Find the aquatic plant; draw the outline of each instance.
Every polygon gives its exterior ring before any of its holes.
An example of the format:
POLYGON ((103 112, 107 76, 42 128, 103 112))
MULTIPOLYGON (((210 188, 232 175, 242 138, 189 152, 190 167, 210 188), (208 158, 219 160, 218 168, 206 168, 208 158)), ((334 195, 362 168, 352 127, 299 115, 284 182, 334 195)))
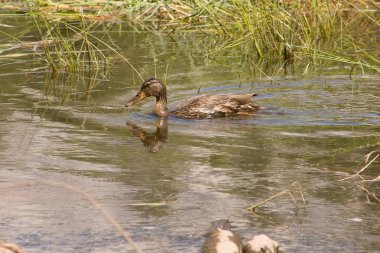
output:
POLYGON ((246 62, 253 67, 258 67, 255 63, 260 59, 265 58, 274 61, 281 61, 283 65, 291 63, 295 60, 303 60, 312 61, 315 65, 317 60, 329 60, 359 66, 380 72, 380 63, 375 56, 365 50, 357 43, 357 39, 351 32, 354 26, 352 21, 358 18, 359 14, 365 13, 365 20, 372 20, 375 27, 379 27, 377 19, 362 11, 363 6, 379 10, 379 5, 371 1, 340 2, 330 1, 257 1, 249 2, 238 0, 222 1, 214 3, 203 0, 194 0, 193 2, 201 12, 197 15, 209 15, 213 29, 226 38, 207 53, 212 56, 217 55, 224 51, 232 49, 238 49, 246 56, 246 62), (356 12, 353 19, 346 14, 356 12), (354 55, 348 55, 347 50, 350 54, 352 51, 359 52, 354 55))
POLYGON ((121 59, 129 65, 143 81, 143 79, 139 73, 124 55, 123 55, 115 48, 114 43, 105 40, 105 36, 101 37, 95 36, 92 32, 97 26, 97 24, 87 20, 83 17, 79 17, 75 22, 53 15, 41 7, 38 1, 32 1, 27 1, 29 9, 28 13, 33 19, 40 38, 38 42, 34 48, 37 55, 45 61, 53 72, 65 71, 70 72, 74 72, 86 70, 98 72, 100 70, 108 71, 113 62, 116 58, 121 59))
POLYGON ((217 38, 216 43, 210 44, 209 50, 205 54, 206 59, 214 59, 231 49, 239 51, 242 56, 242 64, 248 65, 252 69, 258 69, 261 75, 267 75, 260 67, 259 61, 280 62, 280 70, 295 61, 307 61, 304 66, 318 66, 318 61, 333 61, 373 70, 379 72, 380 64, 377 56, 358 43, 359 38, 351 33, 356 28, 360 19, 378 29, 379 25, 377 12, 368 12, 368 10, 380 10, 379 3, 373 0, 339 1, 296 0, 264 1, 225 0, 221 1, 199 0, 186 1, 170 0, 115 1, 103 0, 92 1, 76 0, 55 1, 27 0, 28 12, 36 20, 41 36, 41 41, 50 42, 50 47, 44 46, 42 54, 52 69, 75 69, 74 62, 86 63, 87 66, 106 65, 109 60, 104 54, 104 49, 114 52, 118 49, 106 47, 91 34, 92 21, 112 21, 126 19, 131 22, 135 29, 159 30, 171 33, 187 30, 204 32, 217 38), (66 34, 73 35, 71 40, 63 40, 66 34), (55 59, 46 55, 53 52, 55 59), (347 55, 348 51, 356 53, 347 55), (77 23, 73 24, 74 19, 77 23))
POLYGON ((104 54, 103 50, 96 45, 90 37, 91 24, 82 19, 78 25, 73 25, 58 18, 52 16, 35 6, 35 2, 28 1, 30 8, 29 15, 33 18, 35 26, 38 32, 39 37, 39 42, 38 47, 35 48, 35 52, 47 63, 53 72, 64 71, 74 72, 84 68, 93 69, 107 68, 110 63, 109 58, 104 54))
POLYGON ((99 73, 93 72, 81 73, 83 72, 75 73, 49 72, 45 80, 44 87, 44 95, 45 99, 41 99, 38 103, 39 105, 47 103, 48 104, 54 103, 60 105, 65 105, 68 101, 79 100, 84 100, 87 104, 91 104, 93 101, 92 96, 92 92, 96 86, 98 86, 102 79, 99 73))

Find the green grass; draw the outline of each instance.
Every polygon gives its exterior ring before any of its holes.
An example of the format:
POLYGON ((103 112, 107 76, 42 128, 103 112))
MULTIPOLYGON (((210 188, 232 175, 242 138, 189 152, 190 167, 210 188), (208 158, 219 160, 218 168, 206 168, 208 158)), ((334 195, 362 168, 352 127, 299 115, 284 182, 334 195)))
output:
MULTIPOLYGON (((379 29, 379 23, 374 15, 370 15, 361 8, 364 2, 358 1, 354 4, 348 1, 339 4, 332 1, 284 1, 283 5, 276 1, 260 1, 248 2, 240 0, 223 1, 218 4, 202 0, 194 0, 196 7, 202 11, 197 15, 207 15, 213 28, 220 36, 224 36, 224 41, 209 51, 208 55, 212 57, 217 55, 226 50, 237 49, 244 55, 249 55, 247 64, 253 64, 263 58, 273 61, 280 61, 286 64, 301 60, 312 61, 315 65, 317 60, 334 61, 358 66, 379 72, 380 68, 379 62, 375 56, 363 49, 363 45, 357 44, 357 38, 350 32, 358 28, 353 24, 353 20, 358 19, 366 21, 372 21, 372 27, 379 29), (356 13, 352 16, 347 16, 347 13, 356 13), (355 55, 349 54, 357 51, 355 55)), ((379 12, 379 5, 373 4, 373 8, 379 12)), ((370 5, 371 1, 365 1, 366 6, 370 5)))
POLYGON ((54 72, 66 71, 71 72, 87 69, 91 70, 98 69, 105 69, 110 65, 110 61, 101 48, 96 45, 90 35, 92 25, 81 19, 77 25, 73 25, 67 22, 50 15, 36 6, 34 2, 29 1, 29 6, 30 10, 28 14, 33 18, 35 27, 37 29, 39 36, 39 45, 38 50, 34 50, 48 65, 50 69, 54 72))
POLYGON ((33 17, 40 35, 41 47, 39 54, 53 71, 77 71, 81 69, 104 69, 111 65, 112 57, 121 58, 139 75, 136 69, 115 47, 111 47, 100 38, 96 37, 90 33, 96 21, 104 21, 127 20, 133 23, 135 29, 157 30, 171 34, 177 31, 201 31, 215 37, 218 42, 210 45, 209 49, 205 54, 205 59, 214 59, 228 51, 234 50, 242 55, 246 64, 257 69, 262 61, 280 62, 281 68, 294 62, 305 61, 305 65, 316 66, 320 60, 338 62, 379 72, 380 66, 379 58, 376 52, 365 50, 366 45, 360 42, 357 31, 358 25, 365 28, 368 23, 375 31, 380 28, 379 16, 380 4, 373 0, 339 1, 296 0, 268 1, 222 0, 218 1, 204 0, 179 1, 171 0, 139 0, 100 0, 96 1, 70 0, 57 1, 53 0, 28 0, 23 5, 27 4, 27 13, 33 17), (72 25, 74 19, 77 23, 72 25))

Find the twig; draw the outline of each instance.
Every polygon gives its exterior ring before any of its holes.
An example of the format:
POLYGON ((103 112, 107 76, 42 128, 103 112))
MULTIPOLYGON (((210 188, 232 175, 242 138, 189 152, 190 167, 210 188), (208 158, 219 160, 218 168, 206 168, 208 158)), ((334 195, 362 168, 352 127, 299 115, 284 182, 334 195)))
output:
POLYGON ((355 62, 351 68, 349 75, 349 77, 352 81, 352 74, 356 65, 357 65, 355 62))
POLYGON ((266 221, 274 225, 279 226, 285 229, 289 227, 287 226, 285 226, 278 223, 268 218, 267 217, 256 212, 253 212, 251 213, 266 221))
POLYGON ((282 227, 287 229, 290 228, 295 221, 297 217, 299 209, 298 204, 296 199, 293 195, 291 191, 291 187, 297 186, 300 191, 301 199, 302 197, 304 204, 305 202, 301 188, 298 182, 293 182, 289 188, 282 191, 272 196, 261 202, 246 209, 246 210, 251 212, 253 214, 271 223, 282 227), (295 213, 290 224, 286 226, 279 224, 276 222, 256 212, 255 213, 255 208, 274 199, 283 195, 288 193, 293 202, 295 206, 295 213))
POLYGON ((370 182, 376 182, 380 181, 380 175, 372 179, 366 179, 361 175, 359 174, 369 167, 380 155, 379 151, 377 150, 376 150, 369 153, 365 156, 365 161, 366 165, 364 167, 354 174, 339 180, 340 181, 344 181, 351 178, 356 177, 360 179, 355 181, 355 183, 359 188, 365 192, 367 201, 371 203, 370 198, 371 197, 380 202, 380 198, 374 193, 373 193, 364 186, 365 183, 370 182), (379 153, 373 159, 369 161, 369 160, 374 153, 379 153))
POLYGON ((270 197, 254 205, 253 205, 246 209, 248 211, 254 211, 257 207, 262 205, 272 200, 285 194, 289 194, 290 197, 293 201, 296 208, 297 213, 298 211, 298 204, 296 200, 290 190, 292 187, 297 186, 300 192, 301 197, 304 204, 306 203, 305 198, 304 200, 304 195, 302 192, 300 184, 299 184, 297 180, 290 185, 290 187, 270 197))
POLYGON ((288 191, 288 193, 292 199, 296 208, 296 212, 298 212, 298 206, 297 202, 290 191, 288 191))
POLYGON ((364 180, 364 179, 361 181, 368 182, 373 182, 380 181, 380 175, 375 178, 370 180, 364 180))
POLYGON ((294 223, 298 215, 298 210, 294 215, 292 220, 288 226, 287 227, 288 230, 294 223))
POLYGON ((360 170, 354 174, 345 178, 338 180, 340 181, 344 181, 346 180, 354 177, 357 176, 367 168, 369 168, 367 167, 373 163, 371 162, 374 162, 380 155, 379 153, 378 155, 377 155, 368 163, 360 170))
POLYGON ((363 185, 359 184, 358 183, 358 187, 362 189, 366 194, 367 201, 370 202, 371 202, 369 198, 369 196, 371 196, 375 199, 380 202, 380 200, 377 196, 377 195, 371 192, 366 188, 363 185))
POLYGON ((305 203, 306 205, 306 203, 303 192, 302 191, 301 186, 298 184, 299 191, 304 205, 305 203))
POLYGON ((373 154, 377 152, 380 152, 380 151, 376 150, 373 151, 369 153, 365 156, 365 163, 368 163, 368 161, 372 155, 373 154))
POLYGON ((263 201, 262 201, 257 204, 253 205, 250 207, 245 210, 251 211, 254 211, 257 207, 270 201, 273 199, 274 199, 287 193, 288 193, 289 190, 287 189, 284 190, 268 198, 263 201))

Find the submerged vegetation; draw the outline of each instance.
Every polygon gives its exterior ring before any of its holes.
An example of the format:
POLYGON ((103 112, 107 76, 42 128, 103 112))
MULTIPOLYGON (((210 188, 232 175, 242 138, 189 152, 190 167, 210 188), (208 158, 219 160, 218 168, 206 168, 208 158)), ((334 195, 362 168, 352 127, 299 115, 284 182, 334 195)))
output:
POLYGON ((203 0, 181 1, 177 0, 151 1, 116 0, 78 1, 29 0, 10 4, 1 4, 2 10, 27 13, 33 18, 41 39, 39 46, 41 50, 35 52, 44 59, 53 71, 78 71, 86 68, 95 69, 106 69, 115 58, 123 58, 138 73, 133 66, 118 50, 116 45, 109 45, 104 37, 95 37, 92 32, 99 22, 115 23, 126 20, 136 29, 144 29, 160 31, 172 35, 179 31, 200 31, 216 38, 204 54, 206 59, 214 59, 231 49, 239 50, 242 63, 261 71, 258 62, 263 60, 280 63, 280 69, 296 61, 305 61, 305 72, 311 64, 317 67, 320 60, 334 61, 349 65, 353 69, 359 67, 380 72, 379 52, 368 51, 360 39, 352 34, 360 22, 360 26, 380 28, 378 20, 380 5, 377 1, 369 0, 343 1, 289 0, 269 1, 251 1, 233 0, 215 1, 203 0))

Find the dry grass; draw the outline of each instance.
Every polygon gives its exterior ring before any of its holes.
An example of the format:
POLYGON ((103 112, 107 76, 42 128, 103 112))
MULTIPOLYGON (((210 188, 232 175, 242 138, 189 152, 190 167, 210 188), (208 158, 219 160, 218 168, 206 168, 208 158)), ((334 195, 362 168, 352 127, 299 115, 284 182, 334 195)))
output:
POLYGON ((372 184, 378 182, 380 182, 380 171, 378 176, 374 177, 369 177, 364 175, 364 173, 370 166, 371 165, 376 163, 380 155, 380 151, 376 150, 369 153, 365 156, 365 165, 359 170, 355 173, 351 175, 341 179, 338 181, 343 181, 352 180, 356 185, 356 186, 364 192, 368 203, 370 203, 372 199, 376 201, 380 202, 380 197, 370 189, 372 184))

